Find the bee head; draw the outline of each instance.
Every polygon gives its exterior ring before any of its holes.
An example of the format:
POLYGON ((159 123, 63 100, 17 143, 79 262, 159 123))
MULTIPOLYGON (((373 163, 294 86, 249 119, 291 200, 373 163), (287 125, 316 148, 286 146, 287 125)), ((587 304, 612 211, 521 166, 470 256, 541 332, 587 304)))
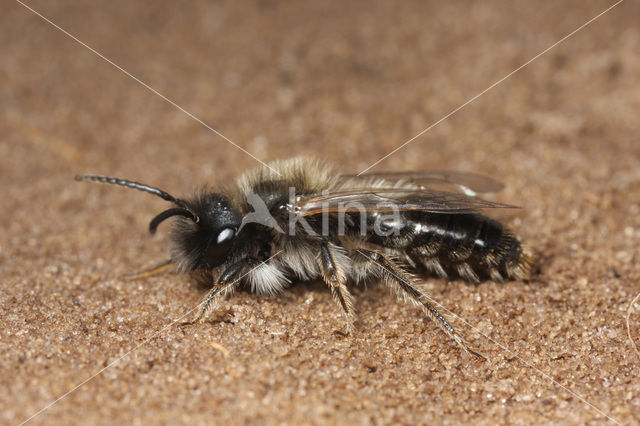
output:
MULTIPOLYGON (((176 220, 171 230, 171 241, 170 248, 172 260, 185 272, 200 269, 208 270, 220 265, 228 258, 242 219, 240 213, 225 196, 214 193, 202 193, 185 202, 189 211, 193 213, 197 220, 192 217, 178 213, 181 217, 176 220)), ((155 218, 161 218, 162 213, 155 218)))
POLYGON ((236 233, 241 223, 241 215, 227 198, 219 194, 202 192, 189 200, 179 199, 157 188, 136 182, 117 178, 91 175, 78 175, 74 178, 79 181, 92 181, 123 186, 151 193, 175 204, 175 206, 162 212, 152 219, 149 225, 149 230, 153 235, 162 221, 177 215, 178 219, 172 227, 170 249, 172 260, 184 272, 200 269, 211 269, 223 263, 227 258, 233 245, 236 233))

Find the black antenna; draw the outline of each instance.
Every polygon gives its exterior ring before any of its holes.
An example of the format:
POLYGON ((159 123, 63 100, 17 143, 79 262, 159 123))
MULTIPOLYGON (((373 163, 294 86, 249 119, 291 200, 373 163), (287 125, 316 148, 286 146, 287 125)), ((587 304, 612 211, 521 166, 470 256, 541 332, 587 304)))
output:
POLYGON ((149 231, 152 235, 156 232, 157 228, 161 222, 170 217, 178 215, 184 216, 192 219, 195 223, 199 223, 199 218, 189 211, 180 207, 175 208, 171 208, 162 212, 152 219, 149 225, 149 231))
POLYGON ((117 185, 139 190, 156 195, 167 201, 172 202, 183 209, 170 209, 157 216, 150 224, 150 231, 153 233, 160 222, 170 216, 178 214, 189 217, 195 222, 199 222, 199 219, 197 215, 191 211, 184 200, 178 199, 164 191, 154 187, 133 181, 118 178, 96 175, 75 175, 75 181, 89 181, 117 185), (169 211, 173 212, 169 215, 165 216, 169 211), (151 225, 155 223, 155 225, 152 229, 151 225), (179 210, 181 211, 179 213, 175 212, 179 210))

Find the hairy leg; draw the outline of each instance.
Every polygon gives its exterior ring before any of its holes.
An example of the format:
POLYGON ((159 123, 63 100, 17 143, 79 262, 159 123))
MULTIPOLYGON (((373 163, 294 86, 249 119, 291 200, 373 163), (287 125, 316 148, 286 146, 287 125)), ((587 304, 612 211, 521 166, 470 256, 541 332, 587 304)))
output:
POLYGON ((142 271, 131 273, 124 274, 123 278, 134 280, 138 279, 145 278, 152 276, 167 270, 170 266, 172 262, 170 258, 154 265, 149 268, 142 271))
POLYGON ((378 273, 384 278, 384 282, 392 288, 397 293, 408 296, 416 305, 421 306, 432 321, 442 330, 460 345, 465 351, 477 356, 482 357, 483 356, 469 349, 462 339, 445 319, 428 300, 429 296, 412 283, 411 276, 406 272, 395 262, 383 254, 372 250, 357 249, 355 252, 366 259, 366 261, 374 263, 378 269, 378 273))
POLYGON ((219 295, 225 295, 231 292, 240 284, 241 274, 247 267, 251 268, 260 263, 256 260, 252 258, 245 258, 231 265, 221 274, 213 288, 209 292, 206 300, 198 316, 190 321, 186 322, 186 324, 192 324, 198 322, 208 314, 215 306, 213 302, 216 300, 219 295))
POLYGON ((347 273, 346 269, 349 269, 350 261, 346 256, 343 249, 330 243, 324 243, 321 245, 320 262, 321 271, 324 280, 331 290, 334 297, 343 309, 347 324, 347 332, 351 333, 354 329, 355 315, 355 311, 353 305, 353 299, 346 285, 347 273))

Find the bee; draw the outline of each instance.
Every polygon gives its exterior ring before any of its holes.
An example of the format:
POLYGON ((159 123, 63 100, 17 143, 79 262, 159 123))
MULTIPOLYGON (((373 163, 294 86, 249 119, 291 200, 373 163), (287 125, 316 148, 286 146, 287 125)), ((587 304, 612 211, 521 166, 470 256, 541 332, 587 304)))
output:
POLYGON ((95 175, 78 175, 75 180, 100 182, 128 187, 153 194, 173 204, 150 221, 149 230, 153 235, 162 221, 174 218, 170 231, 169 262, 181 273, 191 273, 209 282, 211 288, 195 322, 207 316, 221 296, 229 294, 241 285, 249 285, 253 292, 276 294, 296 280, 304 281, 320 279, 326 283, 344 314, 347 332, 352 332, 356 318, 350 286, 370 280, 381 281, 395 293, 421 307, 429 318, 467 351, 464 341, 433 305, 429 296, 418 283, 417 274, 425 271, 442 278, 452 276, 475 282, 488 278, 496 281, 526 279, 530 270, 530 259, 514 234, 496 221, 480 213, 481 209, 513 207, 477 198, 476 193, 498 190, 502 185, 486 177, 456 172, 389 172, 358 175, 340 174, 334 165, 309 158, 294 158, 274 162, 241 175, 237 180, 215 192, 206 187, 183 199, 175 197, 160 189, 129 180, 95 175), (454 187, 455 191, 435 189, 438 185, 454 187))

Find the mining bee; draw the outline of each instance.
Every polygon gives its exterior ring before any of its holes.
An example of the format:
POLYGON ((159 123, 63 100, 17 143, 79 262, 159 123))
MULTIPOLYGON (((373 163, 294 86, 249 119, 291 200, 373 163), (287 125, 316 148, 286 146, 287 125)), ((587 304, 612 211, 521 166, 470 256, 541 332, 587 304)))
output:
POLYGON ((101 176, 79 175, 76 180, 100 182, 128 187, 154 194, 174 204, 151 220, 149 229, 152 234, 165 219, 174 218, 170 233, 170 263, 181 273, 193 273, 207 280, 212 287, 195 322, 205 317, 216 304, 219 297, 230 293, 242 284, 248 284, 257 293, 278 293, 294 280, 324 280, 344 313, 348 332, 353 330, 355 315, 350 286, 368 280, 381 281, 399 296, 403 296, 422 308, 441 329, 467 350, 463 340, 435 308, 413 274, 425 271, 443 277, 456 276, 474 283, 487 278, 497 281, 528 278, 530 261, 517 238, 498 222, 479 213, 482 209, 512 207, 480 199, 474 193, 497 190, 502 186, 491 179, 472 174, 449 172, 391 172, 356 175, 339 174, 333 165, 308 158, 295 158, 277 161, 241 175, 235 182, 215 192, 204 189, 185 199, 177 198, 159 189, 129 180, 101 176), (453 187, 450 191, 435 189, 438 185, 453 187))

